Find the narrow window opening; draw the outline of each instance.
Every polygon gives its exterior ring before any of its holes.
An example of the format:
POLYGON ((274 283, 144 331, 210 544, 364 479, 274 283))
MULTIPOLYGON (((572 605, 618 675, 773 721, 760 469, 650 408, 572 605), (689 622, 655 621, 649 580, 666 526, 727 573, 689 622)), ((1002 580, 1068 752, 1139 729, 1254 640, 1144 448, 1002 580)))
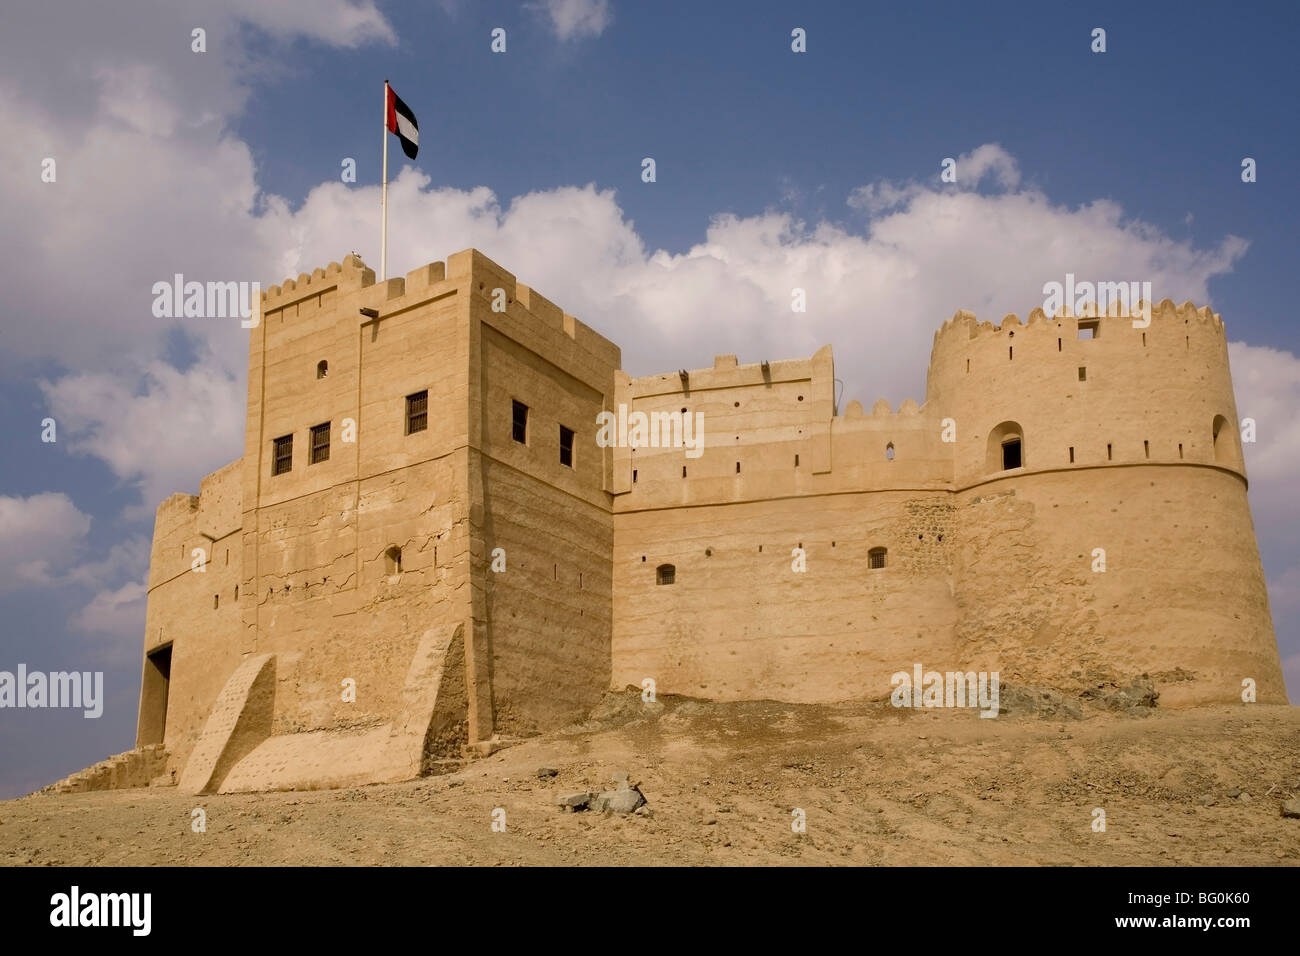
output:
POLYGON ((735 462, 735 473, 740 475, 741 471, 741 465, 739 461, 735 462))
POLYGON ((1179 442, 1178 446, 1179 458, 1182 459, 1183 457, 1183 444, 1179 442))
POLYGON ((213 599, 213 609, 217 610, 219 606, 219 594, 214 594, 213 599))
POLYGON ((1058 352, 1062 352, 1062 340, 1059 336, 1058 339, 1058 352))
POLYGON ((684 464, 682 467, 682 477, 683 479, 687 477, 687 468, 684 464))
POLYGON ((400 575, 402 571, 402 549, 398 546, 394 545, 387 548, 384 555, 386 572, 390 577, 400 575))
POLYGON ((316 379, 323 379, 327 377, 328 373, 328 363, 326 360, 322 360, 317 363, 316 370, 316 379))
POLYGON ((869 563, 869 569, 873 570, 886 568, 886 563, 887 549, 880 547, 869 549, 868 555, 869 563))
POLYGON ((1144 453, 1146 458, 1149 459, 1150 455, 1149 440, 1144 440, 1144 453))
POLYGON ((553 564, 553 580, 558 581, 558 564, 553 564))
POLYGON ((274 439, 274 448, 272 477, 290 472, 292 468, 292 453, 293 435, 288 435, 274 439))
POLYGON ((1146 334, 1144 331, 1142 334, 1142 341, 1143 347, 1146 347, 1146 334))
POLYGON ((406 418, 405 433, 408 435, 423 431, 427 429, 428 390, 423 390, 406 396, 406 418))
POLYGON ((632 475, 632 482, 635 483, 637 482, 638 470, 634 468, 632 475))
POLYGON ((966 373, 969 373, 970 369, 970 358, 966 359, 966 373))
POLYGON ((761 544, 758 547, 759 554, 760 553, 762 553, 763 547, 761 544))
POLYGON ((656 567, 656 585, 671 585, 675 583, 675 566, 670 564, 666 564, 656 567))
POLYGON ((229 555, 230 553, 228 547, 225 551, 225 563, 228 567, 229 561, 229 555))
POLYGON ((1086 381, 1086 367, 1078 367, 1078 381, 1086 381))
POLYGON ((237 584, 234 589, 234 597, 237 602, 239 595, 239 587, 237 584))
POLYGON ((1112 461, 1113 457, 1112 450, 1112 446, 1109 442, 1107 445, 1107 459, 1112 461))
POLYGON ((311 427, 311 438, 309 464, 315 464, 329 460, 330 450, 330 422, 311 427))
POLYGON ((583 590, 583 576, 582 572, 579 572, 579 590, 583 590))
POLYGON ((559 429, 560 449, 559 453, 560 457, 560 463, 567 467, 573 468, 573 451, 574 431, 561 425, 559 429))
POLYGON ((799 467, 800 459, 800 458, 799 454, 795 454, 795 468, 799 467))
POLYGON ((528 406, 516 400, 512 400, 512 436, 514 441, 521 444, 527 444, 527 434, 528 406))
POLYGON ((1075 450, 1073 446, 1069 446, 1069 462, 1074 464, 1075 458, 1075 450))
POLYGON ((1021 442, 1018 438, 1006 441, 1002 445, 1002 460, 1003 470, 1008 470, 1020 468, 1022 463, 1021 442))
POLYGON ((894 460, 895 456, 895 449, 894 444, 891 442, 887 444, 885 455, 886 459, 890 461, 894 460))
POLYGON ((1013 347, 1009 345, 1008 350, 1008 356, 1009 360, 1013 360, 1013 347))

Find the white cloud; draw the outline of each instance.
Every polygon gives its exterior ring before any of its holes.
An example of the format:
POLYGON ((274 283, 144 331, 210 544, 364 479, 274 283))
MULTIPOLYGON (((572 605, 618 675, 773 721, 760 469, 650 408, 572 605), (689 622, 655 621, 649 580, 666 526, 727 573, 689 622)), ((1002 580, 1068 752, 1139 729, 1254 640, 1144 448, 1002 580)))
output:
POLYGON ((100 590, 72 619, 70 623, 74 628, 89 632, 107 634, 120 639, 125 649, 135 650, 143 634, 147 593, 147 577, 139 580, 129 581, 119 587, 100 590))
POLYGON ((542 12, 547 18, 557 37, 563 41, 588 37, 599 37, 613 20, 608 0, 542 0, 537 3, 527 4, 530 8, 542 12))
POLYGON ((91 516, 78 510, 69 497, 63 493, 45 492, 26 497, 16 496, 0 496, 0 590, 53 585, 84 547, 91 525, 91 516))
POLYGON ((131 513, 151 516, 160 500, 179 490, 197 491, 197 479, 243 454, 244 416, 242 386, 205 356, 184 373, 158 360, 150 362, 138 380, 102 372, 74 373, 40 385, 70 452, 75 455, 92 455, 105 462, 119 479, 140 486, 142 510, 131 513))

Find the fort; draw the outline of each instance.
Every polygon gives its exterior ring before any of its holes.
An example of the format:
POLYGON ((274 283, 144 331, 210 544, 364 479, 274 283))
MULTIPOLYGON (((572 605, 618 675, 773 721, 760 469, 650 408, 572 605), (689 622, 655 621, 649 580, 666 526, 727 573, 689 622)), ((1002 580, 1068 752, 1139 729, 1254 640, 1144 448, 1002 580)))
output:
POLYGON ((473 249, 382 282, 355 256, 264 290, 250 337, 245 454, 159 506, 152 547, 136 762, 113 778, 173 779, 188 793, 329 787, 412 778, 452 758, 580 721, 605 691, 653 679, 659 693, 714 699, 820 702, 891 695, 891 676, 921 661, 942 671, 1000 672, 1002 682, 1075 691, 1147 675, 1165 708, 1241 701, 1242 681, 1255 680, 1260 702, 1287 701, 1250 511, 1223 322, 1207 308, 1160 302, 1143 328, 1122 317, 1007 316, 997 325, 960 310, 935 333, 924 402, 838 405, 830 346, 807 358, 742 364, 723 354, 708 368, 633 377, 623 371, 620 349, 473 249), (700 416, 709 438, 698 458, 683 447, 597 442, 600 423, 620 411, 700 416))

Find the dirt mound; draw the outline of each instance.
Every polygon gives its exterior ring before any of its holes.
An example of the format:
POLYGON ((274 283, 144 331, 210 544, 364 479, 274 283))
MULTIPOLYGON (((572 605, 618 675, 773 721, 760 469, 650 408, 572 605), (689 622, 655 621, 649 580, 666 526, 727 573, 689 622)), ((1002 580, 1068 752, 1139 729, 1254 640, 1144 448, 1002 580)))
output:
POLYGON ((1031 688, 1010 688, 1003 716, 982 720, 974 710, 893 709, 886 701, 804 706, 768 701, 721 704, 665 696, 648 705, 636 689, 607 695, 588 721, 561 732, 527 739, 449 773, 401 784, 323 791, 185 797, 172 788, 32 796, 0 805, 0 865, 105 864, 297 865, 501 864, 982 864, 1125 865, 1154 864, 1300 865, 1300 819, 1283 815, 1283 805, 1300 797, 1300 710, 1259 704, 1169 713, 1148 705, 1143 685, 1115 685, 1089 703, 1031 688), (556 802, 566 794, 601 794, 620 771, 629 773, 650 809, 635 813, 568 812, 556 802), (196 810, 201 810, 206 830, 195 832, 196 810))

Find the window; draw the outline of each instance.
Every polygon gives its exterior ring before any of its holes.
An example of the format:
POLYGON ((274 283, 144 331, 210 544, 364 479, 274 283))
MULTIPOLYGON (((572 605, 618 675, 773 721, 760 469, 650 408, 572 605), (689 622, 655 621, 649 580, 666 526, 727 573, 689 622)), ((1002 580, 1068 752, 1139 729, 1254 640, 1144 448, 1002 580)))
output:
POLYGON ((882 569, 886 567, 887 548, 877 547, 869 550, 868 554, 869 564, 869 570, 882 569))
POLYGON ((1078 373, 1078 380, 1082 382, 1082 381, 1086 381, 1086 367, 1078 367, 1077 371, 1078 373))
POLYGON ((527 432, 528 406, 516 400, 512 400, 512 436, 514 441, 523 444, 527 444, 527 432))
POLYGON ((275 476, 290 472, 292 468, 292 453, 293 437, 291 434, 274 439, 273 469, 271 474, 275 476))
POLYGON ((1023 431, 1018 423, 1011 421, 1004 421, 998 425, 989 433, 987 445, 986 470, 990 473, 1015 469, 1023 467, 1025 463, 1024 440, 1023 431))
POLYGON ((400 547, 394 545, 387 548, 384 555, 386 572, 390 577, 400 575, 402 570, 402 552, 400 547))
POLYGON ((219 608, 219 594, 214 594, 213 599, 213 609, 216 610, 219 608))
POLYGON ((328 461, 330 452, 330 422, 311 427, 311 436, 309 464, 313 464, 328 461))
POLYGON ((1069 446, 1069 462, 1072 463, 1075 461, 1075 450, 1073 446, 1069 446))
POLYGON ((656 585, 671 585, 675 583, 675 566, 670 564, 666 564, 656 567, 656 585))
POLYGON ((1078 324, 1078 339, 1082 340, 1089 339, 1095 339, 1099 337, 1100 323, 1097 319, 1090 321, 1080 321, 1078 324))
POLYGON ((322 360, 317 363, 316 370, 316 377, 318 380, 327 377, 328 371, 328 363, 326 360, 322 360))
POLYGON ((1241 464, 1236 440, 1238 436, 1236 430, 1230 426, 1228 419, 1222 415, 1216 415, 1212 423, 1212 441, 1215 461, 1239 467, 1241 464))
POLYGON ((423 431, 427 429, 428 390, 423 390, 406 396, 406 420, 405 433, 408 435, 423 431))
POLYGON ((895 448, 892 442, 887 444, 885 458, 890 461, 894 460, 895 454, 895 448))
POLYGON ((565 466, 573 468, 573 447, 574 433, 572 430, 561 425, 559 428, 559 438, 560 444, 559 449, 560 463, 565 466))

